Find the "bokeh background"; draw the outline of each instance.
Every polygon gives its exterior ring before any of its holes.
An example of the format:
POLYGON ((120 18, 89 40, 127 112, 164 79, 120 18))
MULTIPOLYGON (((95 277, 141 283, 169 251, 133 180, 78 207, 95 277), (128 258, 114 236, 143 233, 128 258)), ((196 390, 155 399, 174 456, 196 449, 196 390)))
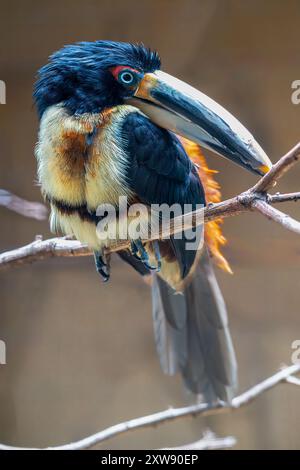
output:
MULTIPOLYGON (((65 44, 81 40, 107 39, 143 42, 160 51, 164 70, 190 83, 220 102, 237 116, 254 134, 274 162, 300 139, 300 107, 291 103, 291 82, 300 78, 299 63, 300 2, 296 0, 243 0, 126 0, 76 0, 28 1, 0 0, 0 78, 7 83, 7 104, 0 107, 0 186, 30 200, 42 200, 35 182, 36 165, 34 155, 38 124, 31 97, 35 73, 51 53, 65 44)), ((160 370, 153 342, 149 288, 129 267, 114 259, 111 283, 104 286, 95 273, 91 257, 41 262, 1 273, 0 336, 7 343, 7 365, 0 366, 0 441, 12 445, 34 446, 57 445, 77 439, 120 421, 186 403, 186 397, 179 379, 165 377, 160 370)), ((277 370, 282 363, 290 363, 292 341, 300 338, 300 238, 254 213, 226 220, 224 230, 229 242, 225 251, 234 271, 234 276, 217 273, 228 306, 232 332, 239 362, 241 391, 277 370)), ((187 443, 199 439, 203 430, 209 427, 220 435, 236 435, 239 449, 300 448, 300 394, 296 387, 281 385, 262 396, 249 406, 234 413, 204 418, 188 419, 118 437, 104 444, 107 448, 154 448, 187 443)), ((49 238, 48 223, 31 220, 0 208, 0 249, 4 251, 31 242, 37 233, 49 238)), ((218 170, 224 198, 232 196, 253 184, 256 178, 218 157, 209 155, 209 164, 218 170)), ((279 185, 278 191, 299 191, 300 168, 296 166, 279 185)), ((294 203, 282 208, 300 219, 300 207, 294 203)))

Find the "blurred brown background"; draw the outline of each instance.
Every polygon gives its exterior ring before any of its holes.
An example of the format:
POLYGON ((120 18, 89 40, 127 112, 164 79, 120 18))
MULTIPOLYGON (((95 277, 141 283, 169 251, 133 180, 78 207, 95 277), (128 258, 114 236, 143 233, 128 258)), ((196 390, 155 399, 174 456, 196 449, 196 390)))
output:
MULTIPOLYGON (((31 96, 35 73, 51 53, 65 44, 80 40, 110 39, 128 41, 142 41, 161 52, 164 70, 194 85, 227 107, 253 132, 273 161, 299 140, 300 106, 291 104, 291 81, 300 79, 299 62, 300 1, 179 0, 175 1, 100 0, 0 1, 0 78, 7 83, 7 105, 0 105, 0 186, 28 199, 40 200, 39 188, 34 184, 36 168, 34 153, 38 125, 31 96)), ((120 421, 185 403, 186 398, 179 380, 162 376, 154 347, 149 289, 131 269, 115 259, 110 283, 104 286, 95 273, 92 258, 46 261, 1 273, 0 336, 7 343, 7 365, 0 367, 0 442, 14 445, 39 446, 60 444, 77 439, 120 421)), ((240 372, 240 390, 250 386, 290 361, 292 340, 300 339, 300 238, 254 214, 225 220, 224 230, 229 242, 226 252, 234 271, 234 276, 217 273, 227 303, 240 372)), ((210 427, 220 435, 236 435, 239 448, 300 448, 300 395, 296 387, 282 384, 239 412, 208 418, 189 419, 119 437, 105 444, 109 448, 151 448, 182 444, 198 439, 203 429, 210 427)), ((1 234, 0 247, 2 251, 30 242, 37 235, 50 236, 48 224, 27 219, 0 208, 1 234)), ((224 198, 233 195, 253 184, 256 178, 216 156, 209 156, 209 162, 218 170, 224 198)), ((296 167, 280 184, 280 191, 299 191, 300 168, 296 167)), ((300 206, 290 204, 283 208, 300 219, 300 206)))

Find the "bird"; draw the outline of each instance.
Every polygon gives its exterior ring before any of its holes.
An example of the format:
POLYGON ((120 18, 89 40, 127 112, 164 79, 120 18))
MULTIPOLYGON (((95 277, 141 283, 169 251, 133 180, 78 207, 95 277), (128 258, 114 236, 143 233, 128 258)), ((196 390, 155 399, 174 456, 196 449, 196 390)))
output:
MULTIPOLYGON (((117 241, 125 224, 136 219, 129 216, 129 210, 135 205, 146 207, 146 216, 139 219, 142 230, 149 230, 149 217, 153 206, 164 205, 169 208, 175 204, 184 212, 220 200, 220 191, 212 170, 208 168, 203 149, 208 149, 257 175, 265 175, 272 166, 270 159, 247 129, 230 113, 212 99, 193 87, 161 70, 161 60, 158 52, 138 43, 98 40, 93 42, 85 41, 67 45, 51 55, 46 64, 39 69, 35 83, 33 94, 39 118, 39 132, 36 150, 38 180, 43 196, 51 206, 50 225, 52 231, 73 236, 90 247, 94 254, 96 269, 105 282, 110 278, 110 258, 106 253, 116 240, 100 238, 98 228, 108 216, 108 211, 99 212, 98 208, 114 207, 116 220, 108 218, 107 226, 119 225, 115 233, 117 241), (119 204, 121 196, 126 198, 127 215, 121 214, 119 204)), ((154 336, 161 367, 167 375, 181 374, 186 390, 208 402, 220 400, 229 404, 237 389, 237 363, 229 328, 226 306, 214 272, 212 261, 229 272, 231 268, 221 252, 221 247, 225 242, 219 219, 186 231, 179 237, 174 235, 160 240, 148 241, 138 235, 127 234, 129 245, 118 252, 119 257, 150 282, 152 292, 154 336), (195 240, 193 249, 187 249, 188 240, 195 240)))

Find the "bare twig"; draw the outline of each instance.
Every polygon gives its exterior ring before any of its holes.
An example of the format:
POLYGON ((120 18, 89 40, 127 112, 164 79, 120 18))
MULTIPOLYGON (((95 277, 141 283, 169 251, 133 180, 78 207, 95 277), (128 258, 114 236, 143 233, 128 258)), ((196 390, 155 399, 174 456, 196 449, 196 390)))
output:
POLYGON ((296 377, 292 376, 291 376, 287 378, 286 381, 291 384, 295 385, 300 386, 300 379, 296 377))
POLYGON ((281 211, 271 206, 264 201, 260 200, 256 200, 252 202, 252 207, 270 220, 274 221, 278 223, 287 229, 296 233, 300 234, 300 222, 299 222, 281 211))
POLYGON ((187 450, 212 450, 227 449, 231 448, 235 446, 237 442, 236 438, 232 436, 228 436, 223 438, 217 437, 214 433, 209 430, 204 433, 203 438, 193 443, 181 446, 165 448, 159 450, 174 450, 178 451, 187 450))
POLYGON ((300 142, 286 154, 282 157, 278 161, 264 177, 260 179, 252 189, 254 192, 258 192, 265 193, 273 187, 284 174, 288 171, 299 161, 300 157, 300 142))
MULTIPOLYGON (((280 383, 287 382, 291 377, 300 372, 300 363, 286 367, 248 390, 242 394, 234 398, 230 405, 220 401, 214 404, 198 404, 180 408, 171 408, 167 410, 127 421, 117 424, 78 441, 67 444, 54 447, 48 447, 47 450, 78 450, 87 449, 121 434, 124 434, 137 429, 155 426, 163 423, 190 416, 214 414, 220 411, 234 411, 250 403, 260 395, 274 387, 280 383)), ((22 449, 14 447, 0 444, 0 450, 9 450, 22 449)))
POLYGON ((274 203, 283 202, 290 202, 292 201, 297 202, 300 198, 300 192, 294 192, 292 193, 284 193, 286 194, 277 193, 274 195, 268 195, 268 202, 274 204, 274 203))
POLYGON ((6 190, 0 189, 0 205, 5 207, 21 215, 39 220, 45 220, 48 214, 48 210, 46 206, 38 202, 31 202, 21 198, 13 194, 6 190))
MULTIPOLYGON (((205 208, 173 218, 167 229, 160 226, 158 231, 152 234, 146 241, 162 238, 167 238, 171 235, 194 227, 199 224, 217 219, 239 215, 246 212, 253 211, 259 212, 269 219, 296 233, 300 233, 300 223, 288 215, 272 207, 271 204, 300 200, 300 192, 270 195, 265 192, 274 185, 300 158, 300 142, 276 163, 268 173, 258 181, 258 183, 248 190, 230 199, 214 204, 208 204, 205 208)), ((55 238, 43 241, 39 240, 26 246, 0 254, 0 270, 7 268, 53 257, 65 257, 91 255, 90 249, 76 241, 64 238, 55 238)), ((129 240, 118 240, 114 242, 110 241, 110 246, 106 253, 123 250, 129 247, 129 240)))
POLYGON ((61 238, 56 238, 45 240, 38 239, 31 243, 25 246, 0 254, 0 269, 4 269, 8 267, 20 265, 26 263, 30 263, 54 257, 67 257, 87 255, 91 253, 86 246, 82 245, 79 241, 67 239, 63 237, 61 238))
MULTIPOLYGON (((266 193, 300 158, 300 142, 276 163, 267 175, 261 178, 255 186, 233 198, 216 204, 209 204, 206 208, 173 219, 170 229, 163 231, 162 227, 150 240, 163 238, 195 226, 204 220, 199 215, 203 216, 205 222, 217 219, 238 215, 245 212, 257 211, 269 219, 296 233, 300 233, 300 223, 286 214, 272 207, 271 204, 300 200, 300 193, 279 194, 271 195, 266 193)), ((170 409, 150 415, 123 422, 75 442, 55 447, 48 447, 49 450, 72 450, 87 449, 121 434, 134 430, 160 424, 184 417, 212 414, 221 411, 232 411, 248 404, 262 394, 280 383, 285 382, 299 386, 300 382, 294 375, 300 371, 300 363, 285 368, 233 399, 230 405, 220 401, 213 404, 200 404, 174 409, 170 409)), ((32 262, 53 257, 63 257, 82 256, 91 254, 90 250, 84 245, 77 241, 66 238, 55 238, 43 241, 40 238, 26 246, 4 253, 0 254, 0 269, 32 262)), ((220 439, 205 437, 195 443, 172 449, 200 449, 232 447, 235 443, 235 439, 231 437, 220 439)), ((9 199, 8 193, 0 191, 0 204, 28 216, 30 212, 24 210, 24 205, 20 208, 9 199)), ((116 242, 107 252, 122 250, 129 246, 129 242, 125 240, 116 242)), ((0 444, 0 450, 22 449, 20 448, 0 444)), ((44 218, 41 214, 29 217, 44 218)))

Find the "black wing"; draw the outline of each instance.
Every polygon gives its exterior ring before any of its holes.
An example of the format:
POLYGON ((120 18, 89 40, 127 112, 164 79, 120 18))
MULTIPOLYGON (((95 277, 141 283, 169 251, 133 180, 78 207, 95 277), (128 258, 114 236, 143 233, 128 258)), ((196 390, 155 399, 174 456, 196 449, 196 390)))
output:
POLYGON ((180 142, 174 134, 155 125, 145 116, 137 112, 133 112, 128 115, 123 124, 122 128, 125 145, 130 164, 128 170, 127 179, 131 189, 136 193, 141 201, 147 204, 159 204, 166 203, 170 205, 175 203, 196 205, 205 203, 204 191, 196 170, 180 142))
MULTIPOLYGON (((140 201, 148 205, 165 203, 170 206, 176 203, 181 205, 182 209, 188 204, 187 210, 193 210, 197 204, 205 204, 204 191, 196 169, 186 153, 181 143, 174 134, 153 124, 148 118, 138 112, 133 112, 128 115, 123 124, 122 132, 126 152, 129 157, 129 164, 127 178, 130 188, 136 195, 140 201)), ((171 249, 179 264, 182 278, 186 277, 194 263, 197 250, 185 250, 187 238, 183 235, 182 239, 171 238, 169 252, 171 249)), ((203 232, 203 228, 199 226, 198 230, 203 232)))
MULTIPOLYGON (((181 295, 176 294, 172 288, 159 277, 153 276, 152 292, 153 296, 153 315, 156 344, 163 370, 171 375, 180 369, 188 389, 195 393, 204 395, 206 401, 213 401, 217 398, 227 401, 231 399, 235 389, 237 378, 236 362, 227 322, 227 314, 225 305, 211 266, 208 253, 205 249, 200 252, 201 256, 197 263, 192 278, 181 295)), ((205 203, 204 191, 196 170, 176 136, 156 126, 140 113, 132 113, 126 119, 123 126, 124 139, 130 160, 127 177, 131 188, 142 202, 149 204, 175 203, 196 205, 205 203)), ((180 267, 183 278, 187 275, 195 260, 195 252, 185 250, 185 240, 173 240, 171 247, 180 267)), ((138 266, 134 267, 142 273, 138 266)))

